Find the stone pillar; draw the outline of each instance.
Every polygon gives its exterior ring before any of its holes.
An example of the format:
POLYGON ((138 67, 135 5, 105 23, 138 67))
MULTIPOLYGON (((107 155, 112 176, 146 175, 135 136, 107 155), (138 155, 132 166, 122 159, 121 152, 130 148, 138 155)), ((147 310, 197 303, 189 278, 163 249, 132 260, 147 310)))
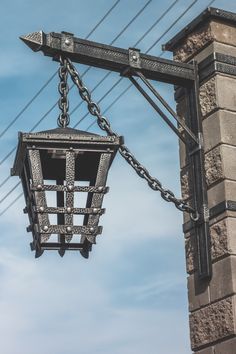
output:
MULTIPOLYGON (((200 102, 203 124, 205 166, 210 214, 211 249, 213 266, 213 275, 210 281, 199 280, 197 273, 196 247, 194 231, 188 228, 188 215, 184 219, 184 225, 186 248, 186 258, 188 278, 188 291, 190 318, 190 331, 192 352, 199 354, 236 354, 236 14, 213 8, 209 8, 164 46, 174 53, 174 61, 189 62, 194 58, 199 64, 200 92, 200 102)), ((191 182, 188 177, 189 160, 184 146, 180 142, 180 157, 182 184, 182 193, 184 198, 191 198, 191 182)), ((184 93, 177 88, 176 94, 178 114, 184 118, 186 113, 184 93)))

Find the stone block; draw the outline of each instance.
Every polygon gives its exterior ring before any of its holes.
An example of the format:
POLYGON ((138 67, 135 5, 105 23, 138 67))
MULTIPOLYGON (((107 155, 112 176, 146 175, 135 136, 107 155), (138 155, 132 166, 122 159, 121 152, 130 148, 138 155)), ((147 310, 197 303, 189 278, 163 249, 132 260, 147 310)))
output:
POLYGON ((197 277, 196 273, 191 275, 188 278, 188 290, 189 310, 190 312, 194 311, 210 303, 210 291, 208 283, 203 281, 204 280, 199 280, 198 275, 197 277))
POLYGON ((218 42, 232 46, 236 47, 236 28, 234 24, 225 23, 217 21, 218 20, 213 20, 212 22, 211 20, 210 27, 211 33, 214 38, 215 41, 218 42))
POLYGON ((190 330, 192 350, 196 350, 220 340, 225 340, 230 337, 236 334, 235 327, 235 296, 218 301, 194 312, 190 316, 190 330))
POLYGON ((199 94, 200 103, 202 116, 204 118, 215 111, 220 109, 227 110, 234 112, 236 112, 236 80, 235 78, 219 74, 212 77, 207 81, 203 83, 200 87, 199 94))
MULTIPOLYGON (((186 147, 184 143, 179 139, 179 148, 180 166, 181 168, 185 166, 189 163, 189 158, 187 154, 186 153, 186 147)), ((186 115, 187 109, 186 102, 185 98, 181 98, 181 100, 177 103, 176 110, 177 113, 180 118, 186 123, 186 115)), ((179 126, 179 130, 184 136, 184 132, 182 128, 180 127, 179 126)))
POLYGON ((224 178, 223 167, 223 163, 222 158, 221 149, 218 145, 217 147, 210 151, 205 155, 205 163, 206 181, 208 186, 209 186, 214 183, 223 179, 224 178))
POLYGON ((210 298, 211 302, 221 299, 230 295, 236 294, 236 256, 230 256, 220 260, 213 264, 213 271, 212 278, 210 284, 210 298))
POLYGON ((186 263, 186 269, 188 274, 192 273, 193 271, 197 269, 197 265, 196 248, 195 236, 191 236, 185 239, 185 245, 186 263))
POLYGON ((236 46, 236 27, 232 24, 227 24, 216 20, 212 20, 199 26, 191 33, 184 38, 181 42, 179 46, 174 52, 174 59, 177 61, 186 62, 195 56, 195 57, 214 41, 216 43, 218 42, 230 46, 236 46))
POLYGON ((217 205, 221 202, 227 200, 236 200, 236 181, 226 180, 224 180, 219 183, 210 187, 208 191, 208 202, 209 208, 211 208, 217 205))
POLYGON ((211 32, 210 24, 208 23, 207 23, 202 26, 189 35, 184 39, 179 47, 175 50, 174 55, 174 60, 182 62, 185 62, 189 60, 200 51, 210 43, 213 41, 213 36, 211 32))
POLYGON ((200 86, 199 93, 199 98, 202 116, 204 117, 216 110, 218 107, 216 93, 216 76, 214 76, 200 86))
POLYGON ((209 186, 224 179, 235 180, 236 182, 236 147, 223 144, 216 147, 207 153, 205 155, 205 165, 206 177, 207 185, 209 186))
POLYGON ((181 183, 181 187, 182 197, 184 200, 188 200, 192 196, 193 192, 193 184, 191 180, 191 172, 189 167, 186 167, 181 170, 181 177, 180 175, 181 183))
POLYGON ((226 218, 210 226, 211 243, 212 257, 213 260, 217 259, 226 255, 230 253, 229 247, 228 246, 229 242, 228 237, 230 233, 231 230, 227 229, 227 220, 226 218))
POLYGON ((232 339, 227 340, 215 345, 215 350, 214 354, 235 354, 236 352, 236 338, 232 338, 232 339))
MULTIPOLYGON (((236 255, 236 218, 228 217, 221 220, 210 226, 211 244, 212 261, 214 262, 223 257, 231 255, 236 255)), ((193 232, 192 234, 187 236, 185 240, 186 265, 187 273, 191 274, 192 272, 197 270, 197 246, 195 237, 193 232)))
POLYGON ((235 112, 236 110, 236 81, 235 77, 231 77, 222 75, 218 75, 216 76, 217 94, 216 92, 217 98, 217 104, 218 108, 228 110, 235 112))
POLYGON ((236 113, 231 112, 223 110, 218 110, 203 120, 203 124, 204 146, 205 152, 207 152, 215 147, 220 144, 226 144, 236 146, 236 113))
MULTIPOLYGON (((215 354, 214 349, 215 348, 211 346, 211 347, 206 348, 195 353, 196 354, 215 354)), ((224 354, 226 354, 225 352, 224 354)))

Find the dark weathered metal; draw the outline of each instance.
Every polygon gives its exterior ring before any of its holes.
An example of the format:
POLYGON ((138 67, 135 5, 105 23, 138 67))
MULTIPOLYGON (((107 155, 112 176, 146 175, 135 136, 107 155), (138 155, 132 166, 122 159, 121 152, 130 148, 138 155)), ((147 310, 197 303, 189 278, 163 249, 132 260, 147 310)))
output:
POLYGON ((168 125, 175 133, 184 143, 185 144, 187 144, 187 141, 185 137, 171 121, 166 115, 152 99, 146 92, 138 82, 131 76, 129 76, 129 78, 132 83, 152 106, 160 116, 168 125))
POLYGON ((58 72, 60 80, 58 87, 58 90, 61 96, 58 102, 59 110, 60 108, 61 112, 59 116, 57 121, 59 127, 64 127, 64 128, 69 125, 70 119, 68 112, 69 108, 68 96, 69 88, 67 81, 68 73, 66 65, 66 60, 62 57, 60 57, 60 66, 58 72))
POLYGON ((199 214, 197 220, 193 218, 196 238, 197 242, 198 264, 198 273, 200 278, 210 278, 212 274, 211 251, 210 231, 209 224, 209 214, 207 192, 206 180, 205 176, 204 155, 202 124, 202 119, 200 111, 199 96, 199 81, 198 76, 197 63, 193 61, 193 63, 196 69, 195 71, 196 75, 193 87, 187 90, 188 106, 189 122, 191 130, 197 134, 198 134, 200 144, 196 146, 191 140, 187 149, 190 156, 191 176, 191 184, 193 187, 193 204, 199 214))
POLYGON ((150 90, 155 96, 162 104, 168 111, 174 119, 178 122, 179 126, 181 126, 186 134, 197 144, 199 144, 198 138, 193 133, 185 123, 169 105, 164 99, 151 84, 145 77, 142 73, 137 72, 137 75, 150 90))
MULTIPOLYGON (((160 181, 150 175, 146 168, 142 166, 125 145, 119 139, 119 150, 121 154, 141 178, 144 178, 152 189, 160 192, 163 199, 174 204, 180 210, 189 213, 196 232, 198 251, 198 270, 200 278, 209 278, 211 274, 211 262, 209 224, 209 216, 204 166, 204 155, 202 141, 202 125, 198 98, 198 70, 196 62, 185 64, 140 53, 139 49, 133 48, 127 50, 76 38, 70 33, 53 33, 46 34, 41 31, 20 38, 35 51, 41 50, 44 54, 58 60, 62 57, 66 58, 63 63, 67 68, 75 85, 78 89, 81 97, 87 104, 89 112, 96 117, 99 127, 108 134, 107 139, 115 139, 110 141, 117 141, 118 136, 112 129, 109 122, 101 113, 100 107, 92 99, 91 94, 85 86, 71 61, 77 62, 117 72, 124 76, 128 76, 133 83, 186 145, 191 161, 193 185, 194 183, 192 206, 185 200, 176 198, 173 192, 163 187, 160 181), (188 116, 189 124, 184 123, 146 79, 156 80, 181 86, 188 91, 188 116), (186 134, 181 134, 175 126, 133 77, 138 75, 184 130, 186 134)), ((56 214, 59 220, 66 220, 67 225, 46 225, 46 229, 41 228, 35 231, 36 236, 34 241, 39 253, 48 248, 57 249, 63 253, 67 249, 80 249, 83 256, 87 257, 93 243, 95 243, 96 235, 101 232, 98 223, 104 193, 90 192, 87 201, 86 208, 76 208, 78 214, 84 210, 84 226, 74 226, 72 209, 73 201, 70 189, 65 189, 65 185, 58 185, 53 187, 59 196, 66 192, 66 197, 63 202, 58 203, 56 214), (71 242, 71 236, 75 233, 81 234, 81 241, 73 246, 71 242), (58 243, 50 242, 50 233, 60 234, 58 243), (98 211, 90 214, 91 209, 98 211), (61 241, 62 234, 66 241, 61 241)), ((107 170, 111 162, 111 155, 109 150, 105 151, 100 147, 101 158, 97 166, 96 178, 90 181, 91 188, 104 188, 106 178, 102 169, 107 170)), ((75 155, 74 148, 72 153, 66 152, 66 169, 68 173, 66 177, 66 186, 69 188, 68 181, 72 178, 75 155)), ((55 210, 44 203, 44 191, 52 186, 44 185, 40 191, 41 201, 43 207, 48 213, 43 212, 41 216, 45 223, 45 217, 55 210)), ((14 167, 13 174, 23 167, 19 157, 22 152, 22 147, 18 152, 14 167)), ((32 190, 35 196, 38 192, 34 184, 30 189, 24 181, 26 193, 27 206, 31 203, 27 195, 32 190)), ((88 143, 87 148, 90 149, 91 137, 87 137, 88 143)), ((61 153, 61 140, 58 145, 58 153, 61 153)), ((40 144, 36 144, 38 151, 42 154, 40 144)), ((34 214, 30 216, 30 221, 34 223, 34 214)), ((49 174, 51 179, 55 179, 55 174, 49 174)), ((36 209, 35 215, 39 215, 40 209, 36 209)), ((75 191, 75 184, 69 186, 75 191)), ((30 206, 31 214, 35 211, 30 206)), ((34 230, 34 224, 30 229, 34 230)))
MULTIPOLYGON (((46 34, 42 31, 20 37, 33 51, 41 51, 46 55, 57 59, 61 54, 75 62, 97 67, 122 73, 130 64, 130 56, 133 50, 135 54, 138 50, 132 48, 128 50, 77 38, 69 33, 55 33, 53 32, 46 34)), ((178 85, 187 86, 193 82, 194 78, 194 67, 190 64, 179 63, 169 60, 160 58, 153 56, 140 53, 138 63, 139 70, 149 79, 161 81, 178 85)))
POLYGON ((236 76, 236 57, 230 56, 225 54, 214 52, 205 59, 199 64, 199 69, 200 75, 199 79, 200 81, 204 81, 217 72, 223 74, 234 76, 236 76))
MULTIPOLYGON (((211 220, 213 219, 219 215, 227 211, 236 211, 236 201, 227 200, 221 202, 210 209, 209 210, 209 220, 211 220)), ((194 229, 194 222, 191 221, 191 220, 183 224, 183 232, 186 233, 187 233, 194 229)))
POLYGON ((33 235, 32 250, 35 250, 35 256, 39 257, 44 250, 57 249, 61 256, 69 249, 80 250, 83 256, 87 257, 92 245, 95 241, 97 235, 101 233, 102 229, 98 224, 100 216, 106 211, 101 208, 104 194, 108 191, 106 184, 108 170, 119 147, 121 140, 118 136, 106 137, 88 133, 69 128, 57 128, 57 129, 36 133, 20 133, 17 153, 11 175, 17 175, 21 177, 26 203, 25 212, 29 214, 30 225, 28 229, 33 235), (87 202, 85 207, 75 205, 74 194, 80 192, 87 194, 87 202), (82 225, 76 225, 74 221, 75 215, 83 215, 82 225), (56 196, 56 205, 50 205, 49 193, 56 196), (57 224, 53 224, 50 220, 50 215, 56 215, 57 224), (54 234, 58 235, 57 243, 51 240, 54 234), (80 235, 80 241, 76 241, 76 235, 80 235), (79 185, 85 181, 89 185, 79 185))

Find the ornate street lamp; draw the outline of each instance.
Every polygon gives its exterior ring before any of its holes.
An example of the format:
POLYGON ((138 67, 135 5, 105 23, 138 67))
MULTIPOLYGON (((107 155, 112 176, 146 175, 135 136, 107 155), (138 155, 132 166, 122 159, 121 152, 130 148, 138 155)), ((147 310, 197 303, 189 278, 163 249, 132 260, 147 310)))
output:
POLYGON ((25 212, 29 214, 30 225, 27 229, 33 233, 32 250, 36 251, 36 257, 40 256, 44 250, 58 250, 61 256, 67 250, 79 250, 84 257, 88 257, 88 253, 98 234, 101 234, 102 227, 98 225, 100 216, 105 212, 101 207, 104 195, 108 190, 106 183, 108 171, 120 143, 120 137, 105 137, 69 128, 57 128, 57 129, 35 133, 19 133, 19 143, 12 174, 21 178, 26 202, 25 212), (79 200, 81 193, 88 195, 84 206, 76 205, 75 200, 79 200), (83 215, 82 225, 75 225, 74 218, 78 215, 83 215), (53 224, 50 219, 50 215, 57 215, 57 224, 53 224), (57 234, 57 241, 50 240, 57 234), (56 205, 51 205, 52 200, 56 200, 56 205), (76 241, 80 234, 80 242, 76 241), (77 193, 79 198, 74 198, 77 193), (56 194, 54 199, 52 195, 56 194))
POLYGON ((59 104, 62 112, 58 120, 59 128, 35 133, 20 133, 18 147, 11 175, 20 177, 22 182, 26 204, 25 213, 29 214, 30 226, 26 229, 33 233, 33 241, 30 246, 35 252, 35 256, 39 257, 46 250, 57 250, 62 257, 66 250, 80 250, 81 254, 87 258, 92 245, 96 242, 96 236, 102 232, 102 227, 98 226, 100 217, 105 211, 102 207, 103 196, 108 190, 106 183, 109 168, 120 145, 121 138, 116 136, 102 136, 66 127, 69 123, 67 95, 68 91, 66 71, 62 61, 60 71, 61 81, 59 87, 61 97, 59 104), (75 220, 80 215, 81 225, 76 225, 75 220), (53 221, 52 215, 57 216, 56 221, 53 221), (87 198, 83 198, 82 194, 86 194, 87 198), (84 205, 79 204, 85 199, 84 205))
POLYGON ((58 119, 59 129, 45 132, 20 135, 19 145, 12 174, 21 176, 31 225, 29 229, 33 232, 32 248, 36 250, 36 256, 40 256, 45 249, 57 249, 62 256, 66 249, 79 249, 86 258, 101 229, 98 225, 99 217, 103 212, 101 208, 103 196, 106 190, 105 184, 109 167, 117 149, 140 177, 144 179, 153 190, 160 192, 163 199, 174 204, 181 211, 189 214, 188 230, 195 229, 198 258, 198 272, 200 278, 210 278, 212 273, 210 229, 206 179, 204 167, 204 154, 201 112, 199 108, 199 83, 198 66, 196 62, 185 64, 144 54, 135 48, 123 49, 81 39, 68 32, 46 34, 42 31, 20 37, 33 51, 40 51, 56 60, 60 60, 61 66, 59 72, 60 79, 59 90, 61 95, 59 106, 62 112, 58 119), (84 85, 81 77, 75 68, 73 61, 117 72, 122 76, 128 78, 185 145, 190 164, 189 177, 193 186, 192 196, 189 200, 177 198, 171 190, 165 189, 158 179, 151 176, 149 172, 135 157, 112 128, 108 120, 102 116, 100 108, 92 99, 91 94, 84 85), (87 103, 88 110, 96 119, 99 127, 108 134, 108 138, 68 129, 69 120, 67 95, 69 90, 67 83, 67 75, 69 74, 83 101, 87 103), (178 94, 184 91, 187 100, 185 121, 177 115, 148 79, 174 84, 179 87, 178 94), (74 207, 74 197, 77 192, 88 192, 86 208, 74 207), (57 206, 48 207, 47 191, 57 192, 57 206), (78 226, 74 225, 74 219, 77 214, 84 215, 82 225, 78 226), (57 214, 57 224, 50 222, 50 214, 57 214), (74 242, 74 234, 82 236, 79 243, 74 242), (58 235, 57 243, 51 240, 53 233, 58 235), (80 181, 87 181, 89 185, 81 186, 80 181), (163 106, 167 114, 160 108, 156 101, 163 106), (53 180, 53 183, 46 184, 44 180, 53 180), (175 125, 169 115, 178 123, 175 125), (152 93, 153 99, 146 89, 152 93))

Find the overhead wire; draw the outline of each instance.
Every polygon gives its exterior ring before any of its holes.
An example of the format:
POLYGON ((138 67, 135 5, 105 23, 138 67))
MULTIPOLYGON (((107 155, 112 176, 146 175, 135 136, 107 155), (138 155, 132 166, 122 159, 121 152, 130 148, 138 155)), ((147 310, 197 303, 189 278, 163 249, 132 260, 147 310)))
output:
MULTIPOLYGON (((120 83, 123 78, 121 76, 113 85, 99 100, 98 103, 100 103, 116 86, 120 83)), ((109 109, 107 106, 106 113, 127 91, 131 88, 132 84, 130 84, 109 106, 109 109)), ((165 12, 162 14, 156 22, 158 23, 158 20, 160 21, 164 16, 164 14, 167 14, 171 9, 179 0, 175 0, 165 12), (169 11, 167 11, 168 10, 169 8, 169 11)), ((86 113, 74 126, 73 128, 74 128, 86 118, 89 114, 90 113, 86 113)), ((191 7, 190 5, 188 8, 189 11, 190 9, 198 0, 194 0, 191 7)), ((178 20, 183 17, 186 12, 185 10, 183 15, 183 13, 179 16, 178 20)), ((87 130, 93 125, 97 122, 95 120, 87 129, 87 130)), ((138 44, 140 41, 138 40, 135 44, 134 46, 138 44)), ((153 24, 150 28, 150 31, 153 29, 153 24)), ((150 32, 145 31, 146 35, 150 32)), ((144 53, 148 53, 148 49, 147 51, 144 53)), ((104 76, 106 76, 110 73, 108 73, 104 76)), ((169 29, 170 30, 174 25, 169 29)), ((176 21, 174 21, 175 23, 176 25, 176 21)), ((143 36, 142 40, 144 38, 143 36)), ((160 37, 159 41, 161 39, 160 37)), ((99 84, 95 85, 98 86, 98 85, 99 84)), ((80 105, 82 103, 81 101, 80 105)), ((1 200, 0 202, 1 204, 1 200)))
MULTIPOLYGON (((110 45, 114 44, 114 43, 127 29, 141 14, 150 4, 153 0, 148 0, 144 5, 135 15, 128 23, 127 25, 123 27, 123 28, 109 44, 110 45)), ((55 103, 39 120, 32 128, 30 131, 31 132, 38 127, 41 122, 46 118, 57 105, 58 104, 56 101, 55 103)), ((16 149, 16 146, 10 150, 4 158, 0 161, 0 165, 2 165, 13 153, 16 149)), ((111 72, 108 72, 96 85, 91 92, 92 92, 99 87, 104 80, 109 76, 111 72)), ((72 115, 75 111, 79 108, 83 101, 82 101, 74 107, 70 114, 72 115)), ((88 67, 83 73, 80 77, 84 77, 86 73, 87 74, 90 69, 91 71, 91 67, 88 67)), ((10 175, 0 184, 0 188, 10 179, 10 175)), ((74 84, 69 88, 71 89, 74 85, 74 84)), ((175 2, 179 1, 180 0, 175 0, 175 2)), ((90 34, 94 32, 91 31, 90 34)), ((86 39, 89 37, 87 35, 86 39)))
MULTIPOLYGON (((114 44, 115 42, 128 28, 143 12, 150 4, 153 0, 148 0, 142 7, 132 18, 122 29, 109 44, 110 45, 114 44)), ((48 115, 57 105, 58 104, 56 101, 55 103, 39 120, 31 129, 29 132, 32 132, 48 115)), ((6 161, 16 149, 16 147, 15 147, 0 161, 0 165, 6 161)), ((13 187, 0 201, 0 204, 12 193, 19 184, 19 183, 13 187)), ((103 81, 112 73, 108 72, 103 78, 103 79, 98 82, 91 92, 92 92, 97 88, 98 88, 103 81)), ((80 105, 84 101, 82 101, 71 111, 71 115, 72 114, 78 109, 80 105)), ((0 184, 0 188, 9 180, 11 176, 10 175, 0 184)), ((111 87, 106 94, 107 95, 111 91, 118 85, 119 81, 116 84, 111 87)), ((86 39, 91 35, 98 26, 95 26, 91 32, 86 36, 86 39)), ((90 67, 89 67, 83 72, 82 77, 92 68, 90 67)), ((113 5, 117 5, 120 0, 119 0, 113 5)), ((175 0, 174 3, 178 2, 180 0, 175 0)), ((106 97, 105 96, 100 99, 102 100, 106 97)), ((116 6, 114 6, 109 10, 113 9, 116 6)), ((107 16, 104 16, 103 19, 104 20, 107 16)), ((98 23, 101 24, 101 21, 98 23)), ((0 215, 2 215, 1 212, 0 215)))
MULTIPOLYGON (((57 70, 47 81, 33 97, 13 119, 4 130, 0 134, 0 139, 10 128, 21 116, 27 109, 44 90, 49 84, 57 74, 57 70)), ((88 39, 95 31, 104 21, 108 16, 111 13, 121 0, 117 0, 111 7, 86 36, 85 39, 88 39)), ((39 120, 32 128, 30 131, 31 132, 38 127, 41 122, 48 116, 57 105, 57 101, 39 120)), ((0 166, 1 165, 13 154, 16 149, 14 146, 0 162, 0 166)), ((0 184, 0 188, 7 183, 7 182, 11 177, 11 175, 8 175, 0 184)), ((82 76, 83 76, 88 72, 90 68, 86 69, 82 76)), ((148 3, 149 3, 153 0, 149 0, 148 3)), ((74 85, 73 85, 69 88, 71 89, 74 85)))
MULTIPOLYGON (((44 90, 46 88, 56 75, 57 74, 57 70, 45 83, 38 91, 22 109, 12 120, 7 126, 0 134, 0 138, 2 138, 12 125, 16 122, 35 100, 44 90)), ((88 39, 96 30, 103 22, 109 15, 111 13, 121 0, 116 0, 115 2, 108 10, 104 15, 92 29, 87 35, 85 38, 88 39)), ((3 163, 5 161, 4 159, 3 163)))
MULTIPOLYGON (((180 15, 168 28, 168 29, 164 31, 162 35, 156 40, 154 41, 155 45, 169 32, 184 15, 195 5, 198 0, 194 0, 180 15)), ((118 96, 119 98, 119 99, 134 85, 131 83, 126 87, 122 93, 118 96)), ((87 127, 86 131, 88 131, 92 126, 96 124, 96 121, 94 121, 87 127)), ((154 46, 152 44, 145 52, 145 54, 148 54, 154 46)), ((118 99, 116 99, 108 106, 110 107, 109 110, 118 100, 118 99)), ((165 52, 166 51, 162 51, 159 55, 159 56, 165 52)), ((134 46, 136 46, 139 42, 140 41, 136 42, 134 46)), ((122 78, 118 80, 120 82, 122 78)), ((108 109, 106 109, 106 113, 108 110, 108 109)), ((89 114, 88 112, 86 116, 89 114)), ((101 113, 104 114, 104 113, 105 112, 101 113)), ((214 1, 216 0, 212 0, 214 1)))
POLYGON ((22 115, 27 109, 35 100, 44 90, 46 88, 56 75, 57 74, 57 70, 46 82, 38 91, 30 100, 22 109, 12 120, 7 126, 0 134, 0 137, 1 139, 10 128, 22 115))
MULTIPOLYGON (((171 3, 171 4, 159 17, 149 28, 139 39, 140 40, 136 41, 133 47, 136 47, 151 31, 169 12, 180 0, 176 0, 171 3)), ((86 113, 73 127, 74 128, 76 128, 89 114, 90 113, 86 113)), ((99 83, 100 84, 109 76, 111 72, 108 72, 102 79, 99 83)), ((117 80, 117 84, 123 80, 123 78, 121 78, 117 80)), ((91 91, 91 94, 98 86, 97 84, 91 91)), ((82 100, 76 108, 84 102, 82 100)), ((101 101, 101 99, 100 99, 98 103, 102 102, 101 101)), ((74 113, 74 109, 73 111, 70 113, 74 113)), ((131 84, 130 87, 132 86, 131 84)), ((95 125, 95 120, 94 123, 95 125)))
MULTIPOLYGON (((155 46, 163 37, 163 36, 167 34, 183 16, 193 7, 198 0, 194 0, 188 7, 185 11, 182 12, 182 13, 162 35, 155 41, 155 46)), ((132 84, 131 84, 123 90, 116 98, 116 99, 112 101, 110 105, 103 111, 103 114, 107 112, 132 86, 132 84)), ((107 92, 102 96, 98 102, 99 103, 116 87, 123 78, 119 78, 107 92)), ((0 214, 0 216, 4 214, 23 194, 22 192, 18 197, 9 204, 0 214)), ((97 122, 95 121, 90 124, 86 130, 88 130, 97 122)), ((146 54, 152 49, 153 49, 154 45, 151 45, 145 53, 146 54)), ((216 0, 212 0, 208 5, 209 7, 216 0)), ((171 4, 174 6, 173 4, 175 4, 180 0, 176 0, 171 4)), ((135 46, 140 42, 140 38, 139 41, 136 42, 135 46)), ((84 119, 88 114, 88 113, 82 118, 84 119)), ((153 24, 150 28, 154 28, 153 24)), ((146 31, 145 33, 147 33, 146 35, 150 32, 146 31)), ((166 51, 162 51, 161 55, 162 54, 166 51)), ((77 123, 79 124, 82 120, 81 120, 77 123)), ((13 190, 18 186, 15 186, 13 190)), ((8 196, 11 192, 11 190, 8 194, 8 196)), ((143 35, 141 38, 144 39, 143 35)))
MULTIPOLYGON (((193 6, 198 0, 194 0, 194 2, 190 4, 186 10, 179 16, 165 32, 154 42, 156 44, 155 45, 151 45, 145 53, 146 54, 165 36, 175 25, 193 6)), ((116 102, 118 102, 121 97, 133 86, 133 84, 129 84, 109 105, 102 113, 104 115, 108 110, 114 106, 116 102)), ((86 131, 88 131, 92 126, 96 124, 96 120, 95 120, 87 127, 86 131)), ((211 6, 215 1, 216 0, 212 0, 208 3, 207 7, 211 6)), ((165 50, 164 50, 157 56, 160 57, 165 53, 165 50)), ((98 102, 99 103, 101 102, 101 98, 98 102)), ((120 82, 121 80, 119 79, 118 81, 120 82)), ((137 44, 136 42, 135 47, 137 44)), ((88 115, 87 113, 86 117, 88 115)))

